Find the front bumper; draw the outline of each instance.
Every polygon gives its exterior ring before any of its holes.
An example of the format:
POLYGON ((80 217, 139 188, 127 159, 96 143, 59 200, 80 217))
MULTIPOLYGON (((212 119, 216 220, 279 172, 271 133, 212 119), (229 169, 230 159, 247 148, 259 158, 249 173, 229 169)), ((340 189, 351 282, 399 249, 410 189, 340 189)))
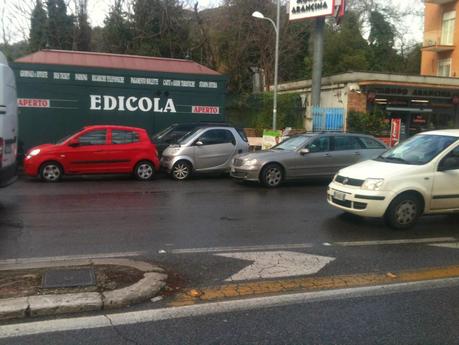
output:
POLYGON ((236 179, 248 181, 254 181, 258 182, 259 180, 259 169, 257 168, 256 170, 252 169, 246 169, 232 166, 230 170, 230 176, 236 179))
POLYGON ((358 187, 354 187, 340 184, 340 183, 333 182, 328 186, 327 193, 327 200, 330 205, 350 213, 367 217, 383 217, 394 195, 392 192, 384 191, 374 191, 364 190, 358 187))
POLYGON ((169 173, 172 169, 173 165, 174 162, 173 157, 165 156, 163 156, 160 161, 160 169, 165 171, 169 173))

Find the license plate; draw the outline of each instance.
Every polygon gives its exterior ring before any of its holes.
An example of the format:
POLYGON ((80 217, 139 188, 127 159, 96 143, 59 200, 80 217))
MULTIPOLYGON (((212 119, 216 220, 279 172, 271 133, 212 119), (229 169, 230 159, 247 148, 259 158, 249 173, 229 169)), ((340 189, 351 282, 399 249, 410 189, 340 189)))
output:
POLYGON ((333 197, 338 200, 343 201, 345 200, 346 196, 346 194, 342 192, 336 191, 334 191, 333 197))

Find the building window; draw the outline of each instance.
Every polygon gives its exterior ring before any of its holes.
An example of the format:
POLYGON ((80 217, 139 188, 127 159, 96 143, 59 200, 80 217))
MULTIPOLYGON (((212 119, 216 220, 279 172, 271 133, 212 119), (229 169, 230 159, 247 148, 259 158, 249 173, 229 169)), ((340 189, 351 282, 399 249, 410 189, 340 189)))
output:
POLYGON ((445 12, 443 15, 442 29, 441 40, 441 44, 444 45, 453 45, 454 43, 454 39, 455 21, 456 13, 455 11, 451 11, 449 12, 445 12))
POLYGON ((445 59, 443 60, 439 60, 438 65, 438 67, 437 76, 448 77, 452 76, 451 75, 451 59, 445 59))

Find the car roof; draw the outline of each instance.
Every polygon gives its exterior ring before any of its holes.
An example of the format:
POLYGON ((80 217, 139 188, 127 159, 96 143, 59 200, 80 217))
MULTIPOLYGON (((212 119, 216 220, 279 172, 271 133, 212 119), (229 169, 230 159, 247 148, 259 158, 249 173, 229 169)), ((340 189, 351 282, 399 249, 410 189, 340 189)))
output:
POLYGON ((419 134, 426 135, 439 135, 459 137, 459 129, 446 129, 444 130, 439 130, 424 132, 423 132, 419 134))
POLYGON ((128 126, 116 125, 93 125, 89 126, 86 126, 82 128, 86 130, 89 129, 113 129, 128 130, 145 131, 145 129, 141 128, 128 126))

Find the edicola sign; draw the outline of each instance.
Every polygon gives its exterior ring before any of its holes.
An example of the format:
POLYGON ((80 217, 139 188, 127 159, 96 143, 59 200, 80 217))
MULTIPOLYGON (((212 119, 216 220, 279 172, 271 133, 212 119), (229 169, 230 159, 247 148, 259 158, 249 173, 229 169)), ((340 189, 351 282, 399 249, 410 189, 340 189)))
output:
POLYGON ((297 20, 310 18, 324 16, 328 16, 333 15, 334 11, 335 4, 335 0, 290 0, 289 15, 289 20, 297 20))

